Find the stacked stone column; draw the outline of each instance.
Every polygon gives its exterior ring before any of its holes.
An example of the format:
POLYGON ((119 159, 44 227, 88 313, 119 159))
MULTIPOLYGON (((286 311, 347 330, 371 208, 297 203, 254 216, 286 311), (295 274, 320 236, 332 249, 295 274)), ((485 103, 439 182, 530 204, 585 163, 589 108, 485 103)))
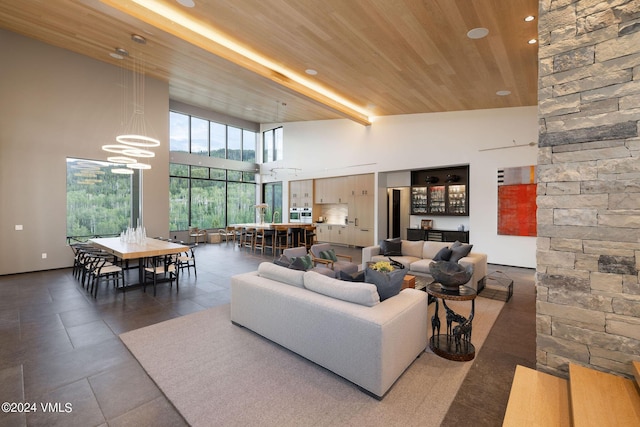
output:
POLYGON ((625 376, 631 375, 630 360, 640 360, 640 61, 640 0, 539 0, 539 127, 537 241, 537 369, 567 377, 569 361, 625 376))

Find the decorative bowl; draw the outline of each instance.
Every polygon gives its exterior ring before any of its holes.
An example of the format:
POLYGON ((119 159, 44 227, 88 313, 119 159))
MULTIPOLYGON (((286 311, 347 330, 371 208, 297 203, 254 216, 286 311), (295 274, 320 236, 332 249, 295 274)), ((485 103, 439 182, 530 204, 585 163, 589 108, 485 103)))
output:
POLYGON ((467 283, 471 278, 473 274, 473 265, 466 266, 466 267, 457 263, 446 261, 435 261, 430 263, 429 268, 429 272, 436 282, 440 284, 443 289, 448 290, 458 290, 460 285, 467 283))

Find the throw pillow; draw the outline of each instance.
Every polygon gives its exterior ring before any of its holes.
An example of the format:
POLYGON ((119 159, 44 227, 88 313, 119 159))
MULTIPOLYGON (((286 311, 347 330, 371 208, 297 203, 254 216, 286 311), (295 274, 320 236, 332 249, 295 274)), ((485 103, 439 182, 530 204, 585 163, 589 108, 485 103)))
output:
POLYGON ((381 247, 380 252, 385 256, 402 256, 402 242, 399 238, 395 238, 397 239, 382 240, 380 246, 381 247))
POLYGON ((337 257, 334 249, 329 249, 331 250, 321 251, 320 253, 320 257, 323 259, 330 260, 334 262, 338 261, 337 260, 337 257))
POLYGON ((450 259, 448 261, 457 263, 460 259, 468 255, 472 249, 473 245, 461 245, 454 248, 452 246, 452 253, 450 259))
POLYGON ((457 247, 462 246, 462 243, 460 241, 456 240, 451 246, 450 248, 453 249, 457 247))
POLYGON ((291 263, 291 260, 287 257, 285 255, 281 255, 279 258, 274 260, 274 264, 284 267, 289 267, 291 263))
POLYGON ((365 280, 365 271, 359 271, 355 273, 350 274, 340 270, 340 272, 339 270, 340 280, 344 281, 359 282, 364 282, 365 280))
POLYGON ((452 254, 452 250, 447 247, 444 247, 434 256, 433 261, 450 261, 450 258, 452 254))
POLYGON ((292 267, 295 262, 297 266, 298 266, 302 264, 303 268, 305 271, 311 269, 313 266, 313 261, 310 255, 306 255, 301 257, 296 257, 292 258, 292 267))
POLYGON ((381 301, 383 301, 398 294, 401 289, 403 280, 407 270, 405 269, 397 269, 391 272, 387 273, 377 271, 370 268, 366 268, 365 273, 365 282, 373 284, 376 286, 381 301))
POLYGON ((304 271, 308 270, 303 259, 303 257, 296 257, 298 258, 293 258, 293 259, 287 267, 295 270, 304 271))

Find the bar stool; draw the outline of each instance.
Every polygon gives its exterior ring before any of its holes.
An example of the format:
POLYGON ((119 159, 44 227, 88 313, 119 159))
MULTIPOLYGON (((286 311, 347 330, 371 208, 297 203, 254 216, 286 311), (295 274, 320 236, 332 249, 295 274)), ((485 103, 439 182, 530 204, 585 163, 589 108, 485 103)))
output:
POLYGON ((289 227, 281 225, 275 225, 274 228, 274 238, 273 236, 274 244, 274 258, 279 250, 282 253, 285 249, 287 249, 291 247, 289 236, 289 227))
POLYGON ((256 228, 254 234, 253 243, 253 247, 252 247, 254 254, 259 249, 261 254, 265 253, 264 252, 265 244, 265 235, 264 228, 256 228))
POLYGON ((247 248, 248 248, 252 251, 253 250, 255 233, 255 228, 251 227, 246 227, 244 230, 242 238, 242 247, 247 248))
POLYGON ((304 245, 307 249, 308 251, 316 242, 316 226, 312 225, 308 225, 303 228, 302 234, 303 232, 302 237, 304 245))

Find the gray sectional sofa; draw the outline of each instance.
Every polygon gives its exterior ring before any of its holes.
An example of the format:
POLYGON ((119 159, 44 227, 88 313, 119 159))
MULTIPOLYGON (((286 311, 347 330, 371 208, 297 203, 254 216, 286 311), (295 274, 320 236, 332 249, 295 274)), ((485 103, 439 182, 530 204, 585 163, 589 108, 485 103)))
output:
MULTIPOLYGON (((386 256, 381 251, 381 245, 366 247, 362 249, 362 258, 363 266, 366 266, 367 262, 387 261, 392 260, 402 263, 404 267, 409 269, 408 274, 419 276, 429 276, 429 265, 438 252, 443 248, 451 247, 453 242, 415 241, 401 240, 401 254, 386 256)), ((478 291, 484 289, 485 279, 487 272, 487 255, 485 254, 471 251, 469 254, 461 258, 458 263, 466 266, 473 265, 473 276, 466 285, 478 291)))
POLYGON ((427 293, 413 289, 404 289, 397 295, 380 302, 376 286, 368 283, 342 281, 314 272, 297 271, 265 262, 256 271, 233 276, 231 280, 231 321, 235 324, 245 327, 269 339, 352 382, 376 398, 382 398, 400 376, 425 349, 427 344, 427 293))

